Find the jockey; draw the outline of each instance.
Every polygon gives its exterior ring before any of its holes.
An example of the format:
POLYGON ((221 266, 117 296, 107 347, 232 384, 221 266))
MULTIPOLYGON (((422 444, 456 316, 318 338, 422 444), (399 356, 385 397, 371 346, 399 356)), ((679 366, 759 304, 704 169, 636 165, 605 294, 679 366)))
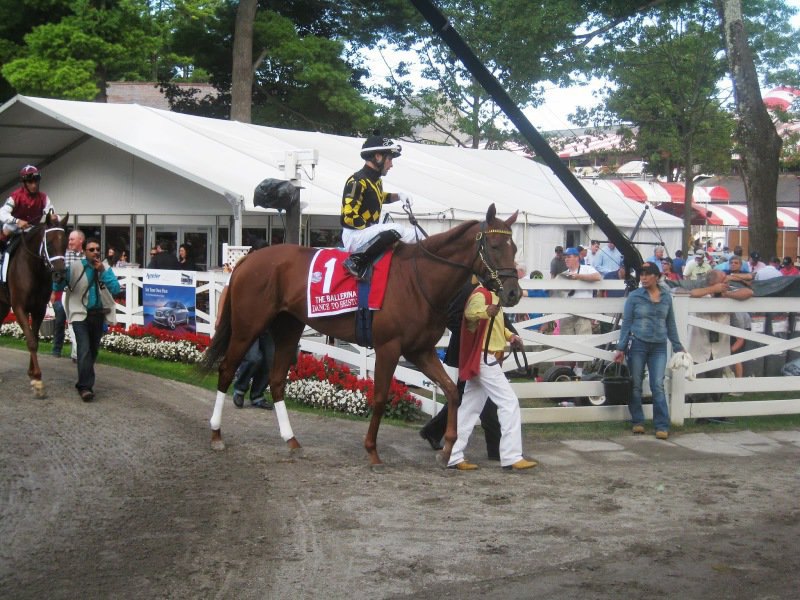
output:
POLYGON ((382 185, 382 176, 387 174, 392 167, 393 159, 401 156, 401 146, 390 139, 376 133, 364 142, 360 155, 365 161, 363 168, 349 177, 345 185, 343 194, 340 219, 343 228, 342 237, 344 249, 353 253, 343 264, 344 268, 359 279, 364 277, 373 260, 398 240, 408 243, 413 243, 417 241, 414 229, 391 223, 378 224, 383 203, 404 202, 410 207, 412 200, 410 195, 403 193, 384 193, 382 185))
POLYGON ((38 224, 49 211, 54 210, 49 197, 38 189, 41 176, 39 171, 34 165, 26 165, 20 171, 21 187, 15 190, 0 208, 0 223, 2 223, 2 230, 0 230, 0 252, 5 248, 6 240, 13 234, 23 231, 30 226, 38 224))

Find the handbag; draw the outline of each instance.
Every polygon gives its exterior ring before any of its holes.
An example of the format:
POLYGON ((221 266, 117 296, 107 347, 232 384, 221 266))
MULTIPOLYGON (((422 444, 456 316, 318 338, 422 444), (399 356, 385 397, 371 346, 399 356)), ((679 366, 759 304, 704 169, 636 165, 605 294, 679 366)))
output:
POLYGON ((112 325, 116 324, 116 304, 112 294, 102 282, 98 282, 98 288, 101 302, 102 304, 106 324, 112 325))
POLYGON ((602 381, 606 398, 607 404, 615 404, 628 405, 632 396, 633 382, 627 367, 620 363, 609 363, 603 370, 602 374, 603 376, 602 381))

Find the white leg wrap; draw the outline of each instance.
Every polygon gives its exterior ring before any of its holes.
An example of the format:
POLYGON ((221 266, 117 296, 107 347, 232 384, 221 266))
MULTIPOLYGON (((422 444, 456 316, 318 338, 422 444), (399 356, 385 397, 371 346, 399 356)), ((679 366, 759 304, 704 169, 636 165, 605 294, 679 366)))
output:
POLYGON ((274 402, 274 411, 277 417, 281 436, 284 441, 287 441, 293 438, 294 436, 290 423, 287 410, 284 401, 274 402))
POLYGON ((221 426, 221 420, 222 410, 226 394, 222 391, 218 391, 217 394, 213 411, 210 421, 210 425, 212 430, 219 430, 221 426))

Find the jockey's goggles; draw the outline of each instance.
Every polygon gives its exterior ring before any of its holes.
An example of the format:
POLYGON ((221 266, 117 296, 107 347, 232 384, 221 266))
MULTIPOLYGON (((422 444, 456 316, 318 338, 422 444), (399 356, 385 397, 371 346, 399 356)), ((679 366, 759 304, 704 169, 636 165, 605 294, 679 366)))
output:
POLYGON ((394 158, 401 156, 402 148, 400 144, 394 144, 389 146, 382 146, 363 148, 361 151, 362 156, 364 156, 376 153, 381 153, 390 154, 394 158))

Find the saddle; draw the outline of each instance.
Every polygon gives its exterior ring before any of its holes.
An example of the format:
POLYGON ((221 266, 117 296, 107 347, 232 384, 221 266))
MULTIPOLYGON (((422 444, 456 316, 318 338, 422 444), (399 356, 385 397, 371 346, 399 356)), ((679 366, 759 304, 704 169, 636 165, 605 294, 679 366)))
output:
POLYGON ((11 258, 19 245, 21 241, 21 234, 13 234, 11 238, 0 243, 0 284, 6 285, 8 266, 11 258))

